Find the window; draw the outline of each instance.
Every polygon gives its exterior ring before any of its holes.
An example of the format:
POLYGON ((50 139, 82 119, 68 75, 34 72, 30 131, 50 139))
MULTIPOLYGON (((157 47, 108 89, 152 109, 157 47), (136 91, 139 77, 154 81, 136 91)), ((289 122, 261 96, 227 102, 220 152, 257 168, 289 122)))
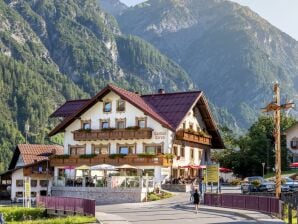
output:
POLYGON ((91 129, 91 120, 87 120, 89 121, 81 121, 81 127, 83 130, 87 130, 91 129))
POLYGON ((92 151, 93 149, 92 154, 100 155, 98 154, 105 154, 103 155, 109 154, 109 145, 93 145, 92 151))
POLYGON ((125 110, 125 101, 120 99, 120 100, 117 101, 117 111, 120 112, 124 112, 125 110))
POLYGON ((109 127, 109 122, 105 121, 103 122, 102 123, 102 129, 110 128, 109 127))
POLYGON ((23 180, 16 180, 16 186, 19 187, 23 187, 23 180))
POLYGON ((112 111, 112 103, 110 102, 104 102, 103 112, 107 113, 112 111))
POLYGON ((116 119, 116 128, 119 129, 124 129, 126 126, 126 119, 116 119))
POLYGON ((297 139, 296 137, 292 139, 291 142, 291 148, 296 149, 298 149, 298 137, 297 139))
POLYGON ((183 125, 183 129, 186 129, 186 123, 184 121, 183 125))
POLYGON ((47 187, 48 185, 48 180, 40 180, 40 186, 43 187, 47 187))
POLYGON ((69 154, 72 155, 81 155, 85 154, 85 146, 69 146, 69 154))
POLYGON ((173 149, 173 153, 176 157, 178 154, 178 150, 177 146, 174 146, 173 149))
POLYGON ((100 122, 100 127, 101 129, 105 129, 110 128, 110 123, 109 119, 101 119, 100 122))
POLYGON ((35 192, 31 192, 31 197, 36 197, 37 193, 35 192))
POLYGON ((23 192, 16 192, 16 197, 18 198, 23 197, 23 192))
POLYGON ((31 187, 37 187, 37 180, 31 180, 31 187))
POLYGON ((199 150, 199 160, 202 160, 202 152, 203 151, 199 150))
POLYGON ((160 145, 144 145, 144 151, 145 153, 154 154, 154 155, 162 153, 162 146, 160 145))
POLYGON ((180 151, 180 155, 181 157, 185 157, 185 148, 183 147, 181 147, 180 151))
POLYGON ((194 159, 194 149, 190 149, 190 158, 191 160, 194 159))
POLYGON ((189 129, 193 130, 193 123, 189 123, 189 129))
POLYGON ((136 126, 138 126, 140 128, 146 128, 147 126, 147 118, 145 117, 143 118, 136 118, 136 126))
POLYGON ((118 147, 118 150, 119 154, 126 154, 124 155, 130 154, 134 154, 135 152, 135 145, 122 145, 118 147))

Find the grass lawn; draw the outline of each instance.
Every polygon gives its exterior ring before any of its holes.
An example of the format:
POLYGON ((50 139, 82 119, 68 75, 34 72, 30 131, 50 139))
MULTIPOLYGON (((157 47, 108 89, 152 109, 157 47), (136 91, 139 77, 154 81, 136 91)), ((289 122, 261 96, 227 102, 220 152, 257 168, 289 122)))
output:
MULTIPOLYGON (((284 175, 294 174, 298 173, 298 169, 291 169, 293 170, 284 171, 283 170, 281 174, 284 175)), ((265 175, 264 176, 265 179, 270 178, 275 176, 275 174, 273 171, 272 173, 268 173, 265 175)))
POLYGON ((94 217, 84 216, 77 216, 59 217, 47 216, 44 209, 42 208, 33 208, 13 207, 0 207, 0 211, 4 216, 5 223, 10 224, 16 224, 20 223, 27 224, 78 224, 93 223, 97 221, 94 217))
POLYGON ((168 192, 161 192, 158 194, 154 192, 150 192, 148 195, 148 201, 154 201, 164 199, 169 198, 173 196, 174 195, 168 192))

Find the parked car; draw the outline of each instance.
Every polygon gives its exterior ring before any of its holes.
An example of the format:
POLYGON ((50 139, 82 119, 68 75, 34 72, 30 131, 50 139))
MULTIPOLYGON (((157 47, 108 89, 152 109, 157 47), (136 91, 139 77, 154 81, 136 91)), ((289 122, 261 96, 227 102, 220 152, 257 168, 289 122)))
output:
POLYGON ((285 180, 285 183, 283 185, 284 187, 284 185, 288 186, 290 191, 298 191, 298 182, 289 177, 283 178, 285 180))
POLYGON ((248 177, 244 179, 244 181, 241 185, 241 189, 242 193, 255 192, 270 192, 274 191, 275 187, 275 186, 274 182, 272 182, 264 180, 264 178, 260 176, 251 176, 253 177, 248 177))
MULTIPOLYGON (((273 192, 275 189, 275 182, 273 181, 266 181, 263 177, 259 176, 251 176, 253 177, 248 177, 244 179, 244 183, 241 185, 241 189, 242 193, 255 192, 273 192), (254 184, 255 181, 259 182, 259 185, 254 184)), ((281 185, 281 191, 284 192, 288 192, 295 188, 296 187, 298 191, 298 181, 294 187, 293 181, 292 181, 289 179, 287 179, 287 183, 281 185)))

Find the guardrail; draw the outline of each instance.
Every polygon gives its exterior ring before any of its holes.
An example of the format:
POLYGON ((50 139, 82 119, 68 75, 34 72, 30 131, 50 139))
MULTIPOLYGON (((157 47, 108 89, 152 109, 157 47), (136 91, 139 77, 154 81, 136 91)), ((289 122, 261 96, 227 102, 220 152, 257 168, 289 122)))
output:
POLYGON ((206 193, 204 196, 204 203, 205 205, 221 207, 233 208, 237 209, 252 210, 257 211, 264 212, 276 215, 279 215, 280 211, 280 207, 279 200, 280 199, 272 197, 256 196, 249 195, 233 194, 218 194, 206 193))
POLYGON ((43 207, 48 210, 53 210, 56 212, 62 211, 64 214, 69 213, 75 214, 90 215, 95 216, 95 200, 85 199, 80 198, 62 197, 39 196, 38 196, 36 199, 36 205, 39 206, 43 207))

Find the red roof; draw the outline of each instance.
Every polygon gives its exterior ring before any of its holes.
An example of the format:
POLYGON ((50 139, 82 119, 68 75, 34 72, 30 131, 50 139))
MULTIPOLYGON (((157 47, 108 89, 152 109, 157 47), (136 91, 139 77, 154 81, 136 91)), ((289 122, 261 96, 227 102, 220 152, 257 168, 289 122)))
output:
POLYGON ((86 102, 90 101, 90 99, 83 99, 79 100, 73 100, 67 101, 53 113, 49 116, 52 117, 66 117, 70 116, 80 109, 86 102))
POLYGON ((48 156, 55 154, 63 154, 64 152, 63 146, 55 145, 49 145, 31 144, 18 144, 17 147, 23 160, 25 166, 39 161, 46 160, 48 159, 48 156))
POLYGON ((195 91, 191 92, 173 93, 168 93, 148 95, 143 95, 142 98, 144 100, 161 116, 169 122, 171 126, 175 129, 177 129, 179 125, 186 115, 187 113, 197 101, 201 95, 201 91, 195 91))
POLYGON ((223 147, 223 144, 212 116, 208 105, 206 99, 201 91, 197 91, 173 93, 165 93, 146 95, 140 95, 123 89, 113 85, 109 84, 95 96, 89 100, 69 101, 53 113, 53 116, 60 114, 70 114, 57 126, 48 135, 52 136, 63 130, 77 118, 86 111, 100 99, 111 91, 115 92, 117 94, 122 98, 141 110, 147 115, 151 117, 170 130, 175 131, 190 109, 197 103, 202 114, 202 118, 206 120, 206 125, 213 136, 215 141, 213 145, 220 148, 223 147), (75 110, 75 107, 80 109, 75 110))
POLYGON ((77 111, 70 116, 66 118, 57 126, 49 133, 49 136, 52 136, 56 134, 65 128, 76 119, 76 117, 80 116, 82 114, 98 101, 98 99, 100 99, 110 92, 112 91, 116 93, 122 98, 138 108, 148 115, 150 116, 166 127, 172 130, 174 130, 174 128, 161 116, 155 111, 143 100, 141 96, 135 93, 131 92, 110 84, 107 85, 107 86, 96 95, 92 98, 86 103, 77 111))

